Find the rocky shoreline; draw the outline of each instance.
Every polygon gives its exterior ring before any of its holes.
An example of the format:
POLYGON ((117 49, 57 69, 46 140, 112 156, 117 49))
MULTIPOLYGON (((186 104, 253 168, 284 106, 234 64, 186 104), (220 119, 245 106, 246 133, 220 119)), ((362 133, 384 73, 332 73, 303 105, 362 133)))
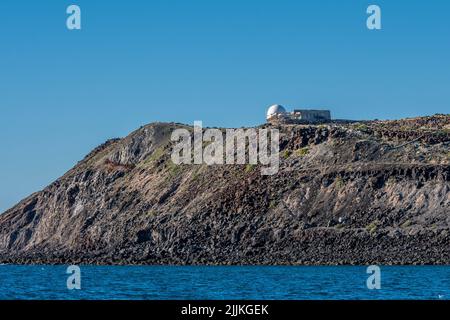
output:
POLYGON ((30 196, 0 216, 0 263, 25 264, 73 264, 280 265, 450 264, 450 115, 388 121, 345 122, 310 125, 284 125, 276 127, 280 130, 280 172, 272 176, 261 176, 258 166, 240 165, 174 165, 169 157, 173 146, 169 136, 174 129, 191 127, 173 123, 155 123, 142 127, 125 138, 111 140, 94 150, 65 175, 41 191, 30 196))

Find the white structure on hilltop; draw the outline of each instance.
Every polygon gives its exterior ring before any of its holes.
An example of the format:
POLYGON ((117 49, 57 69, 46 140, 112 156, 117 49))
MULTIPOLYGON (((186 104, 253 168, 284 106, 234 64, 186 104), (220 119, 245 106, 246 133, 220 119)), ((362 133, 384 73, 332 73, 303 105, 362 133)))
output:
POLYGON ((270 123, 293 124, 297 123, 314 122, 312 123, 323 122, 327 122, 331 120, 331 114, 329 110, 312 110, 296 109, 292 112, 287 112, 283 106, 279 105, 271 105, 267 111, 266 120, 270 123))
POLYGON ((266 118, 267 120, 274 116, 284 114, 286 113, 286 111, 284 107, 280 105, 271 105, 267 111, 267 115, 266 118))

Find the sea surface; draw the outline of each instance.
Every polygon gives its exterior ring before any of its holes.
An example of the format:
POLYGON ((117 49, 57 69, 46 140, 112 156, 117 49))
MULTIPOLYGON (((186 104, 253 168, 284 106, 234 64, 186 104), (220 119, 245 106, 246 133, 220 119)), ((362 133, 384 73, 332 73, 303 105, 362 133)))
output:
POLYGON ((216 300, 229 299, 261 299, 265 300, 282 299, 290 300, 307 299, 324 299, 328 300, 345 299, 450 299, 450 266, 381 266, 380 289, 368 289, 366 282, 370 275, 364 266, 309 267, 297 266, 174 266, 80 266, 80 289, 68 289, 67 280, 70 275, 66 273, 68 266, 30 266, 0 265, 0 299, 49 299, 53 300, 68 299, 155 299, 160 300, 171 299, 212 299, 216 300))

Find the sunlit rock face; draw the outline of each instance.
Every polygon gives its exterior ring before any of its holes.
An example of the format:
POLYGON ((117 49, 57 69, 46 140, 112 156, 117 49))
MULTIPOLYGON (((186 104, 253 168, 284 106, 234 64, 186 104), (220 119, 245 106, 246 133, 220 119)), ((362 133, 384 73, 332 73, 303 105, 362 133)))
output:
POLYGON ((260 165, 174 165, 170 158, 173 144, 170 138, 174 129, 183 128, 192 131, 192 127, 173 123, 155 123, 142 127, 124 138, 111 140, 95 149, 66 174, 40 192, 33 194, 0 216, 0 263, 46 263, 191 264, 450 264, 450 116, 442 115, 404 120, 355 122, 333 121, 324 124, 262 125, 280 130, 280 167, 277 175, 261 176, 260 165))

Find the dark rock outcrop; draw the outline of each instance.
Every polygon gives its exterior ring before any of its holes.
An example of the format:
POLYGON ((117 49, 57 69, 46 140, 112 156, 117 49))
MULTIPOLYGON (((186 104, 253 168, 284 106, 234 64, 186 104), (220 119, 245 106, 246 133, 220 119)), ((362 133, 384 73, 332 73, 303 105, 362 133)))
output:
POLYGON ((173 147, 169 136, 176 127, 192 128, 183 125, 156 123, 142 127, 125 138, 111 140, 94 150, 66 174, 43 190, 30 196, 0 216, 0 261, 4 263, 81 263, 108 264, 450 264, 450 116, 438 116, 392 121, 338 122, 319 125, 280 125, 280 171, 274 176, 261 176, 259 166, 233 165, 174 165, 169 158, 173 147))

